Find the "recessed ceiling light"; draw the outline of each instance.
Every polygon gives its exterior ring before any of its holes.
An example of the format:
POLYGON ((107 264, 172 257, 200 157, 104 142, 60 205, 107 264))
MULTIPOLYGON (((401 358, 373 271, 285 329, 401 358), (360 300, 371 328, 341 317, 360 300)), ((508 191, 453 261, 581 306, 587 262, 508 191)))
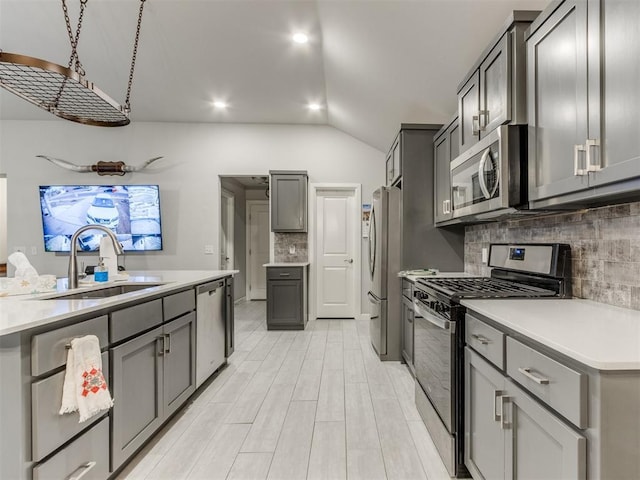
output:
POLYGON ((293 34, 292 38, 294 42, 300 44, 304 44, 308 43, 309 39, 307 35, 301 32, 300 32, 293 34))
POLYGON ((309 109, 313 111, 317 111, 321 109, 322 108, 320 104, 316 103, 310 103, 308 106, 309 109))
POLYGON ((213 102, 213 104, 214 108, 219 109, 225 109, 229 106, 228 105, 225 101, 217 100, 213 102))

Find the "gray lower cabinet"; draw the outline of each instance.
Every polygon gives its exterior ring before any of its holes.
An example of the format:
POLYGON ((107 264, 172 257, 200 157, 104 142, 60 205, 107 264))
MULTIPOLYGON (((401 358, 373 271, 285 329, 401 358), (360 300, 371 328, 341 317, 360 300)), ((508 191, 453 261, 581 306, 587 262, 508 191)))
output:
POLYGON ((307 183, 308 179, 306 171, 270 171, 271 231, 276 232, 307 232, 307 183))
POLYGON ((602 204, 609 200, 622 200, 635 197, 640 187, 640 136, 637 131, 640 120, 640 63, 640 40, 637 34, 637 26, 640 22, 640 2, 626 0, 566 0, 551 5, 532 26, 527 42, 528 81, 527 92, 529 135, 529 196, 532 207, 552 207, 558 205, 581 205, 602 204))
POLYGON ((537 402, 525 391, 467 347, 465 353, 465 463, 474 477, 478 479, 509 479, 536 478, 569 480, 586 478, 586 438, 574 430, 557 416, 537 402))
POLYGON ((304 329, 307 321, 307 292, 306 267, 267 267, 267 329, 304 329))
POLYGON ((160 425, 187 400, 195 390, 195 313, 191 312, 160 327, 154 329, 127 342, 111 349, 112 381, 112 393, 115 400, 112 412, 111 463, 112 470, 116 470, 152 436, 160 425))
POLYGON ((412 372, 414 371, 414 311, 412 302, 410 298, 403 296, 401 320, 402 322, 402 356, 412 372))

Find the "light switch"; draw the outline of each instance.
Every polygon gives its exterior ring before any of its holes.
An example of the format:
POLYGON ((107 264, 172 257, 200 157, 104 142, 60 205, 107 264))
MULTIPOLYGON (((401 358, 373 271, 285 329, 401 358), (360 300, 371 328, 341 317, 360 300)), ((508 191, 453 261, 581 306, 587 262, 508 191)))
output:
POLYGON ((205 255, 213 255, 214 253, 214 246, 212 245, 205 245, 204 247, 204 251, 205 255))

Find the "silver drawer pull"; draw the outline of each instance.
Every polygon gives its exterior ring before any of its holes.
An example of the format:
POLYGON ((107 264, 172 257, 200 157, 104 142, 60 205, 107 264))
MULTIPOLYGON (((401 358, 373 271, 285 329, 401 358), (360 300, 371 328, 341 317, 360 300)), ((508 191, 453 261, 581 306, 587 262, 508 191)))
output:
POLYGON ((476 334, 471 334, 471 337, 475 339, 479 342, 484 345, 488 345, 490 342, 491 344, 490 339, 487 338, 482 335, 476 334))
POLYGON ((512 397, 504 395, 502 395, 499 397, 499 402, 500 408, 499 412, 500 420, 500 429, 505 430, 510 427, 510 423, 507 421, 505 413, 505 408, 504 406, 506 402, 510 401, 512 397))
POLYGON ((502 396, 505 393, 501 390, 494 390, 493 408, 494 420, 495 421, 501 421, 501 420, 503 413, 503 408, 501 400, 502 396), (501 407, 499 412, 496 411, 496 407, 500 398, 500 407, 501 407))
POLYGON ((282 277, 288 277, 292 274, 288 273, 280 273, 279 276, 282 277))
POLYGON ((67 480, 79 480, 83 477, 95 466, 97 462, 92 461, 86 463, 82 465, 73 472, 67 478, 67 480))
POLYGON ((531 380, 532 380, 538 384, 543 385, 549 384, 549 379, 541 377, 539 377, 531 373, 531 368, 523 368, 521 367, 517 369, 519 372, 531 380))

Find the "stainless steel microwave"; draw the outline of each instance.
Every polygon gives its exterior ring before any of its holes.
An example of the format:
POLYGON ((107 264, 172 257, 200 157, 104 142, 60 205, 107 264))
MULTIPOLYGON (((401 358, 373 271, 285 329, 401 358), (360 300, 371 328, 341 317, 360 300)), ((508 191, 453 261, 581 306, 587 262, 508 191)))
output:
POLYGON ((505 125, 499 127, 463 153, 451 162, 451 199, 453 207, 453 218, 467 218, 480 221, 507 215, 528 208, 527 193, 527 135, 526 126, 518 125, 505 125))

